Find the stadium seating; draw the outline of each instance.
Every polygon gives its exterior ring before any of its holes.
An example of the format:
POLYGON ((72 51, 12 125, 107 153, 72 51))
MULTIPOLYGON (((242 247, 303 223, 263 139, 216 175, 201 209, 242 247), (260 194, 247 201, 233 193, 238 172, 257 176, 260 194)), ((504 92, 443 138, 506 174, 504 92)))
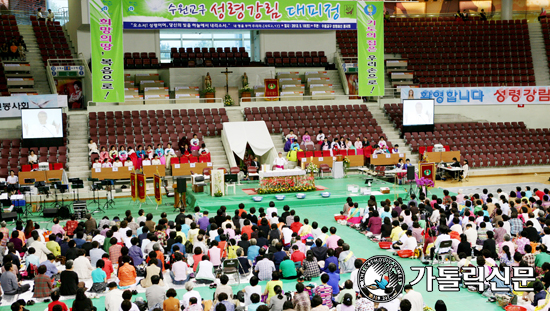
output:
POLYGON ((20 139, 5 139, 0 141, 0 178, 6 178, 10 170, 14 170, 16 174, 20 171, 29 171, 33 168, 28 165, 28 157, 30 149, 34 150, 38 157, 39 162, 50 162, 50 169, 57 169, 64 168, 67 161, 66 132, 67 134, 67 115, 63 112, 63 121, 64 127, 63 132, 65 137, 63 146, 55 147, 22 148, 20 139))
POLYGON ((235 47, 202 48, 194 47, 196 48, 186 48, 183 47, 179 48, 171 48, 171 59, 174 67, 203 67, 226 66, 246 66, 250 64, 250 58, 244 47, 239 48, 235 47))
POLYGON ((144 69, 155 68, 160 68, 159 60, 154 52, 135 52, 133 53, 124 53, 124 59, 125 69, 139 69, 146 68, 144 69))
MULTIPOLYGON (((37 42, 44 64, 46 65, 48 59, 73 59, 72 53, 68 44, 63 30, 59 23, 60 22, 51 22, 37 21, 35 16, 31 16, 30 18, 37 42)), ((71 65, 70 61, 66 65, 71 65)))
MULTIPOLYGON (((430 147, 438 143, 450 146, 450 150, 457 150, 461 152, 461 157, 468 160, 471 167, 494 167, 505 166, 550 164, 550 144, 547 139, 550 135, 550 129, 527 129, 523 122, 487 122, 483 123, 475 122, 453 123, 436 124, 433 132, 422 132, 404 133, 404 139, 414 152, 418 152, 421 147, 430 147)), ((384 109, 386 114, 397 127, 402 128, 402 104, 385 104, 384 109)))
POLYGON ((549 60, 549 68, 550 66, 550 23, 549 18, 544 18, 540 20, 540 22, 541 26, 546 49, 547 56, 549 60))
MULTIPOLYGON (((244 118, 248 121, 265 121, 268 128, 271 133, 283 133, 284 136, 292 129, 299 138, 299 142, 301 142, 301 135, 308 131, 313 141, 316 142, 316 136, 321 129, 330 140, 341 136, 348 137, 354 141, 356 137, 367 137, 368 141, 373 141, 377 142, 381 136, 385 136, 382 130, 365 105, 320 105, 318 106, 301 106, 244 108, 244 118)), ((391 143, 387 142, 389 147, 391 148, 391 143)))
POLYGON ((325 55, 324 51, 298 51, 296 52, 266 52, 265 60, 265 64, 269 66, 284 67, 302 67, 323 66, 323 67, 328 65, 328 60, 325 55))
MULTIPOLYGON (((408 70, 413 70, 416 84, 427 87, 511 86, 535 86, 535 81, 529 36, 526 20, 500 21, 480 22, 482 21, 456 22, 451 18, 398 18, 385 25, 385 53, 392 54, 400 54, 401 58, 408 59, 408 70)), ((337 31, 337 42, 343 57, 357 57, 357 34, 355 30, 337 31)))
POLYGON ((97 143, 98 147, 115 145, 116 146, 122 145, 135 147, 139 145, 155 145, 159 143, 164 145, 170 142, 175 150, 179 149, 178 142, 184 134, 190 140, 195 133, 202 142, 202 136, 216 136, 220 134, 223 127, 221 122, 229 122, 224 108, 218 109, 144 110, 139 111, 89 112, 89 125, 90 137, 97 143))

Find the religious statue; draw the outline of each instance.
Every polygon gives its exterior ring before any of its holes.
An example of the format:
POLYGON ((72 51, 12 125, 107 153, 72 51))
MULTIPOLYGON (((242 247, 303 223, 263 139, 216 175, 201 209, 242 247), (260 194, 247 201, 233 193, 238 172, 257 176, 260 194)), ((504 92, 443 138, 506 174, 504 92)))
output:
POLYGON ((243 88, 247 87, 249 83, 248 80, 248 78, 246 72, 245 72, 242 78, 242 82, 243 88))
POLYGON ((211 88, 212 86, 212 82, 211 78, 209 74, 209 72, 207 72, 207 74, 205 78, 204 79, 204 85, 206 89, 211 88))

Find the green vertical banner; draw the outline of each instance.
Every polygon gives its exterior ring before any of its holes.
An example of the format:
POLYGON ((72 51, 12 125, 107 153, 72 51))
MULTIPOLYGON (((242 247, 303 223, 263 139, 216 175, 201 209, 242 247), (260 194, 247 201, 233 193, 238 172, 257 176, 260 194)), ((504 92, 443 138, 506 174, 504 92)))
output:
POLYGON ((124 70, 122 4, 122 0, 89 0, 90 19, 91 49, 93 102, 124 102, 124 70))
POLYGON ((358 45, 358 90, 360 96, 384 96, 385 88, 384 53, 384 22, 383 18, 384 12, 384 2, 365 2, 357 1, 357 23, 358 45))

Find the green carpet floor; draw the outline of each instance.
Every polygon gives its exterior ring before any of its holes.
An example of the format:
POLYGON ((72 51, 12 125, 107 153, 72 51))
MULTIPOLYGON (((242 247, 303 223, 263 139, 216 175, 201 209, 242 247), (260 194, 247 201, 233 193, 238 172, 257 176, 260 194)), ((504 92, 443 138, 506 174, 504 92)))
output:
MULTIPOLYGON (((327 191, 331 192, 331 199, 322 199, 318 193, 314 192, 308 193, 307 199, 299 200, 292 194, 288 194, 284 202, 276 202, 276 206, 281 209, 283 205, 289 204, 302 218, 308 218, 311 222, 316 221, 322 226, 336 226, 338 230, 337 234, 350 245, 356 256, 366 258, 376 255, 391 255, 388 251, 379 249, 378 245, 372 242, 355 230, 337 224, 332 216, 341 210, 346 197, 351 195, 347 191, 347 184, 361 184, 365 178, 356 176, 341 180, 326 179, 320 181, 316 184, 328 187, 327 191)), ((449 311, 480 310, 503 310, 494 303, 487 303, 487 299, 478 294, 462 289, 458 292, 438 292, 436 282, 434 282, 434 292, 426 292, 426 280, 415 286, 415 290, 419 291, 423 295, 425 303, 432 308, 438 299, 444 300, 449 311)), ((266 207, 268 203, 274 196, 266 195, 262 203, 253 203, 251 197, 238 190, 236 195, 231 195, 221 198, 208 197, 204 194, 196 195, 196 200, 202 208, 214 211, 221 205, 228 206, 228 211, 232 212, 238 203, 243 202, 247 209, 253 206, 257 207, 266 207)), ((130 209, 136 217, 139 205, 134 204, 131 199, 116 199, 114 208, 106 210, 106 212, 93 214, 97 220, 106 215, 111 218, 115 216, 124 217, 124 211, 130 209)), ((171 206, 164 205, 156 209, 156 204, 148 203, 142 206, 146 213, 150 212, 154 214, 156 220, 160 217, 160 213, 165 210, 169 215, 169 219, 176 215, 171 206)), ((416 272, 410 270, 410 267, 423 265, 418 260, 397 258, 402 265, 406 273, 406 282, 412 281, 416 276, 416 272)), ((207 287, 198 287, 197 289, 204 299, 211 299, 213 294, 214 290, 207 287)), ((43 311, 46 307, 47 303, 38 303, 27 308, 31 311, 43 311)), ((104 311, 104 297, 92 300, 99 311, 104 311)), ((295 281, 285 281, 283 291, 295 291, 295 281)), ((429 193, 441 196, 443 189, 431 189, 429 193)), ((354 200, 365 203, 367 198, 363 196, 355 196, 354 200)), ((235 292, 247 286, 241 282, 241 285, 233 287, 235 292)), ((405 188, 400 186, 397 193, 404 196, 405 188)), ((342 282, 350 278, 348 273, 341 276, 342 282)), ((179 299, 184 294, 185 290, 177 290, 179 299)), ((240 188, 253 188, 253 185, 247 184, 240 188)), ((0 311, 9 311, 8 307, 0 307, 0 311)), ((165 200, 165 203, 173 203, 173 199, 165 200)), ((72 304, 70 300, 65 302, 70 308, 72 304)), ((391 200, 395 197, 392 187, 391 200)), ((320 283, 320 279, 313 279, 314 282, 320 283)), ((94 209, 89 203, 88 209, 94 209)), ((380 186, 376 183, 373 187, 380 186)), ((138 295, 144 297, 144 293, 138 295)), ((265 282, 259 284, 264 286, 265 282)))

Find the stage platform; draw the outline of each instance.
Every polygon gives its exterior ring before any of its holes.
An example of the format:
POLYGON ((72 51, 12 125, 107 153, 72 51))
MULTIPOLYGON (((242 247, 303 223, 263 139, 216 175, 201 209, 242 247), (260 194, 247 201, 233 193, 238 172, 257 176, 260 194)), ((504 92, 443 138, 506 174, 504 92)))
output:
MULTIPOLYGON (((306 198, 302 199, 297 199, 295 194, 299 192, 284 193, 285 197, 284 201, 277 201, 275 194, 259 195, 249 195, 244 190, 258 188, 259 182, 248 182, 236 187, 236 191, 233 195, 233 188, 228 189, 230 193, 222 197, 213 197, 206 193, 194 193, 188 188, 187 194, 189 206, 199 206, 204 209, 214 212, 221 206, 226 206, 228 210, 236 209, 240 203, 244 203, 248 206, 267 206, 270 201, 276 201, 277 205, 306 206, 317 206, 340 203, 344 204, 347 197, 352 197, 355 202, 366 204, 369 199, 370 195, 364 195, 348 191, 348 186, 353 185, 360 187, 368 187, 365 184, 365 176, 357 175, 351 175, 346 178, 340 179, 334 179, 330 178, 322 179, 316 179, 315 183, 317 187, 326 189, 318 191, 302 192, 306 194, 306 198), (252 198, 256 196, 260 196, 264 199, 260 202, 254 202, 252 198), (320 194, 324 192, 330 192, 330 198, 323 198, 320 194)), ((393 202, 398 197, 406 198, 409 189, 408 185, 402 186, 389 183, 379 179, 375 179, 370 188, 372 192, 380 192, 380 187, 386 187, 390 188, 390 194, 374 193, 378 202, 389 199, 393 202)), ((206 186, 205 191, 210 190, 206 186)))

